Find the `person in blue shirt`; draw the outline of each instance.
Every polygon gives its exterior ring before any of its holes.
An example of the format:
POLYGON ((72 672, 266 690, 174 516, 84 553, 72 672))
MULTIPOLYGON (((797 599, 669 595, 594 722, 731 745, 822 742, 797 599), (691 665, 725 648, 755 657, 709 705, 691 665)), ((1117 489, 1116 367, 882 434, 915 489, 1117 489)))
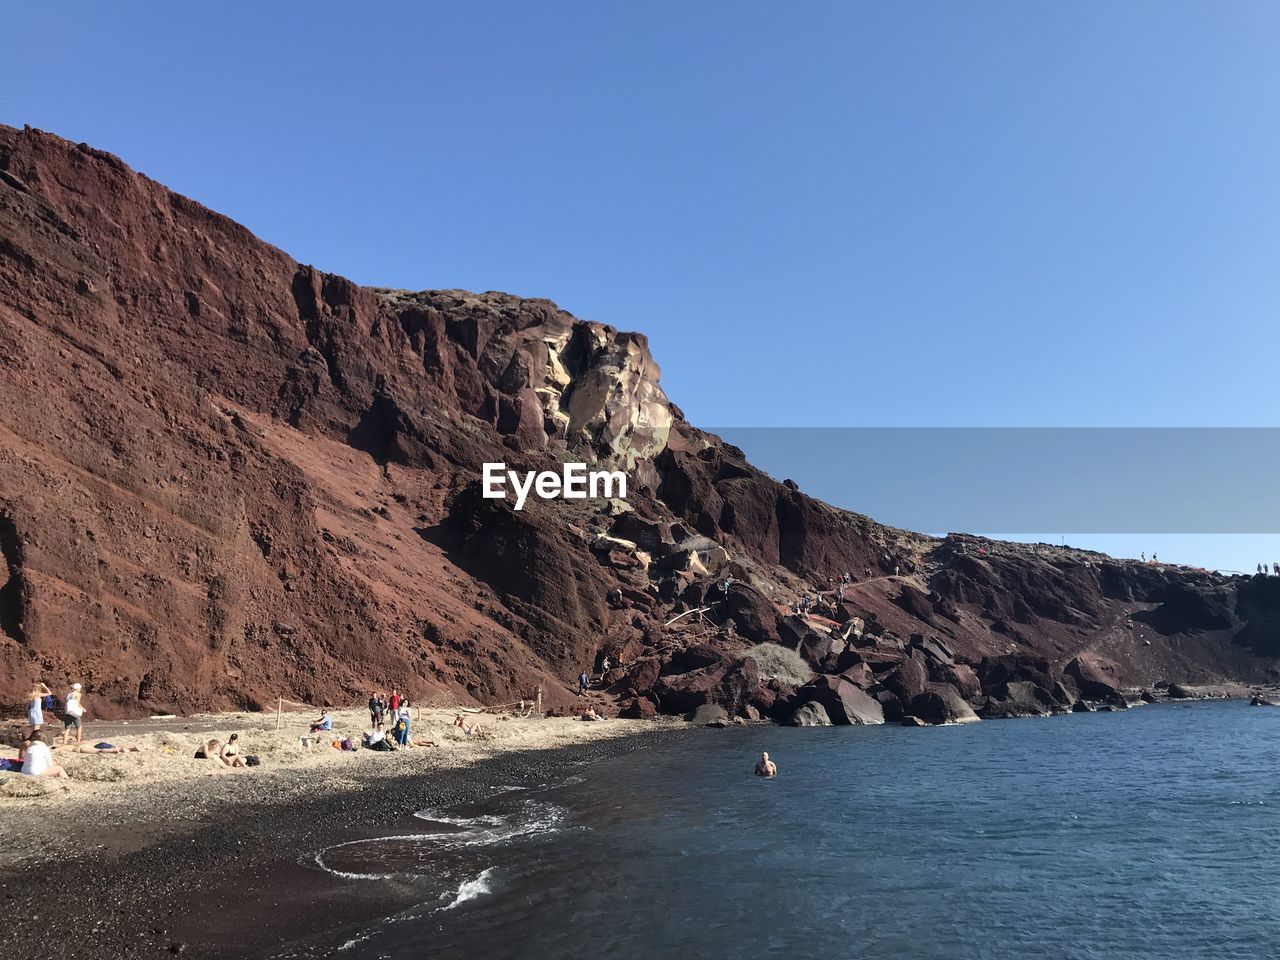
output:
POLYGON ((322 731, 331 731, 332 727, 331 708, 327 705, 322 712, 322 716, 311 724, 310 732, 314 733, 322 731))

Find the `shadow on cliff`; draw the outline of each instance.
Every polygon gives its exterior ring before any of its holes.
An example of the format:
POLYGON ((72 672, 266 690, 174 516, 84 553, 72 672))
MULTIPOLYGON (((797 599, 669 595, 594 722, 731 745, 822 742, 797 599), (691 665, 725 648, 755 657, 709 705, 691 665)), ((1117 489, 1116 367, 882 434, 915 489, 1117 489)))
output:
POLYGON ((23 584, 21 574, 21 541, 14 521, 6 511, 0 511, 0 633, 20 642, 23 642, 23 584))

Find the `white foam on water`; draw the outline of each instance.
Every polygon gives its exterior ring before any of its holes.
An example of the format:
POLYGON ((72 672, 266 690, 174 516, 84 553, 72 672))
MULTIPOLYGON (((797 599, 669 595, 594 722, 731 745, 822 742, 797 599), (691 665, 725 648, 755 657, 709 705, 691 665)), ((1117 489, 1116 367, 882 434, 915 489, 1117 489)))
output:
POLYGON ((426 845, 444 850, 487 846, 557 832, 564 820, 564 810, 552 804, 534 800, 525 800, 519 812, 509 817, 486 815, 468 818, 446 816, 431 810, 420 811, 415 816, 428 821, 464 828, 456 832, 400 835, 366 838, 342 842, 321 849, 314 856, 315 864, 332 875, 351 880, 388 880, 397 877, 395 873, 370 873, 343 871, 329 865, 324 856, 334 850, 360 845, 405 842, 426 845))
POLYGON ((468 827, 480 825, 498 825, 504 822, 503 818, 495 815, 484 815, 473 817, 451 817, 432 808, 413 813, 415 817, 426 821, 461 827, 468 827))
POLYGON ((373 843, 426 840, 433 839, 430 835, 415 834, 394 836, 368 838, 343 842, 326 847, 316 852, 314 856, 315 863, 322 869, 331 874, 345 879, 360 880, 386 880, 395 878, 395 874, 376 874, 341 871, 326 864, 323 856, 330 851, 350 846, 373 843))
POLYGON ((460 885, 452 902, 441 910, 451 910, 468 901, 493 892, 490 881, 495 869, 490 867, 483 870, 476 878, 464 882, 460 885))
POLYGON ((371 931, 352 938, 347 941, 338 948, 338 952, 346 952, 363 942, 370 940, 375 935, 377 931, 371 931))

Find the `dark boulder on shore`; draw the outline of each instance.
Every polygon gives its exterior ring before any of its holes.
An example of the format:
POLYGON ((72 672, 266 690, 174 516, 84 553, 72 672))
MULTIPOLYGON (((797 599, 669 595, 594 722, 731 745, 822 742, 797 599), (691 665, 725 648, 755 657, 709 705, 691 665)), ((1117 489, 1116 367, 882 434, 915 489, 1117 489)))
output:
POLYGON ((723 707, 716 704, 704 704, 693 711, 688 719, 692 724, 700 726, 726 726, 729 720, 729 715, 723 707))
POLYGON ((923 721, 933 725, 974 722, 980 719, 955 688, 944 684, 931 684, 928 689, 918 695, 911 701, 909 713, 923 721))
POLYGON ((807 726, 831 726, 832 723, 825 709, 818 702, 809 702, 796 709, 788 721, 788 725, 800 727, 807 726))
POLYGON ((1065 709, 1050 692, 1029 681, 1014 681, 1003 684, 993 692, 977 712, 981 718, 986 719, 1043 716, 1047 716, 1065 709))
POLYGON ((726 659, 710 666, 680 674, 660 677, 654 686, 653 692, 663 712, 689 714, 706 703, 722 706, 730 716, 742 716, 760 687, 759 670, 755 660, 749 657, 736 660, 726 659))
POLYGON ((847 725, 882 724, 885 718, 881 705, 863 690, 840 676, 824 675, 797 691, 797 698, 818 703, 822 705, 834 725, 847 725))
POLYGON ((926 690, 930 681, 928 665, 923 654, 914 650, 883 682, 884 687, 895 695, 902 703, 909 703, 917 696, 926 690))
POLYGON ((620 710, 618 716, 623 719, 641 719, 646 720, 655 719, 657 715, 657 709, 653 702, 645 697, 636 697, 626 703, 620 710))
POLYGON ((1082 653, 1067 664, 1065 674, 1076 682, 1081 696, 1089 699, 1108 700, 1119 696, 1118 667, 1115 663, 1096 654, 1082 653))

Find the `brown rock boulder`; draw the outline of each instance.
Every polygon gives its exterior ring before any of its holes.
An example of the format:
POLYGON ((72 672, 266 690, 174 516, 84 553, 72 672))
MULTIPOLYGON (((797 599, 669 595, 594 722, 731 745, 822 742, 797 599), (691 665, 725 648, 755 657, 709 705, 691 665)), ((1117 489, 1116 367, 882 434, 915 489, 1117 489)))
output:
MULTIPOLYGON (((731 586, 725 606, 727 615, 734 621, 738 633, 755 642, 777 642, 779 635, 779 613, 773 602, 759 592, 744 584, 734 582, 731 586)), ((712 590, 711 599, 718 599, 724 595, 718 590, 712 590)))
POLYGON ((680 674, 660 677, 652 689, 663 713, 689 714, 704 704, 715 704, 723 707, 732 716, 740 715, 758 690, 760 683, 758 666, 753 658, 743 658, 736 661, 724 660, 714 665, 680 674))
POLYGON ((806 726, 831 726, 832 722, 823 706, 816 702, 807 702, 794 711, 788 721, 788 725, 801 727, 806 726))
POLYGON ((948 683, 955 687, 966 700, 973 700, 981 695, 981 686, 979 678, 973 667, 967 664, 959 663, 954 663, 949 665, 934 665, 930 672, 931 679, 935 682, 948 683))
POLYGON ((980 719, 955 688, 945 684, 930 684, 928 688, 910 701, 910 714, 929 724, 936 725, 973 722, 980 719))
POLYGON ((1041 716, 1047 716, 1064 709, 1050 692, 1029 681, 1014 681, 1005 684, 991 695, 978 711, 979 716, 984 719, 1041 716))
POLYGON ((657 710, 652 701, 644 697, 636 697, 623 706, 618 714, 620 718, 651 720, 657 717, 657 710))
POLYGON ((780 620, 778 627, 778 636, 782 645, 797 651, 811 667, 820 668, 830 659, 834 659, 845 647, 844 643, 832 637, 829 631, 815 628, 805 618, 797 616, 789 616, 780 620))
POLYGON ((1119 666, 1112 661, 1093 653, 1086 652, 1080 654, 1066 666, 1065 673, 1075 681, 1081 696, 1088 699, 1107 700, 1119 696, 1119 666))
POLYGON ((908 704, 927 689, 930 680, 928 666, 923 654, 914 650, 909 658, 903 661, 883 682, 885 688, 895 694, 902 703, 908 704))
POLYGON ((797 691, 797 697, 803 700, 821 703, 834 725, 847 725, 881 724, 885 721, 882 705, 860 688, 839 676, 824 675, 797 691))
POLYGON ((648 658, 636 661, 629 669, 628 678, 630 689, 637 694, 647 693, 652 690, 659 677, 661 665, 657 658, 648 658))

